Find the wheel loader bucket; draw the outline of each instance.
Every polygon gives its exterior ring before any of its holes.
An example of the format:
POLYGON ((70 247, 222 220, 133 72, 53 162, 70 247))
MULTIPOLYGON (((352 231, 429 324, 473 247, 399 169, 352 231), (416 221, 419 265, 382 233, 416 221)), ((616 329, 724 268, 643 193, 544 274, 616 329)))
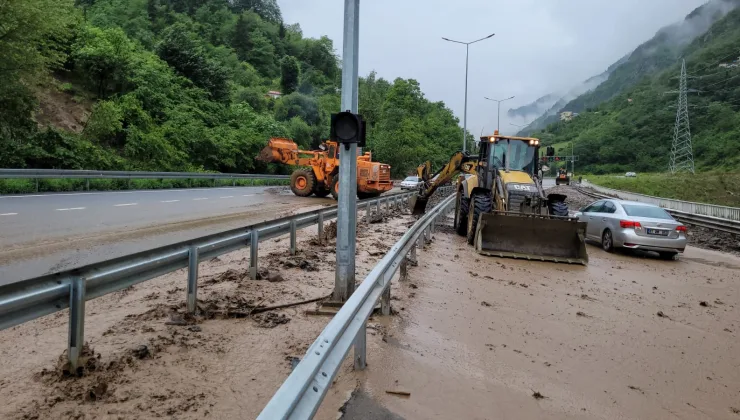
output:
POLYGON ((588 261, 585 243, 586 223, 577 221, 575 218, 507 212, 493 212, 481 214, 476 230, 475 241, 475 250, 481 254, 493 256, 586 265, 588 261))
POLYGON ((417 195, 412 195, 409 200, 409 206, 412 211, 412 215, 419 215, 424 214, 428 202, 428 198, 417 195))

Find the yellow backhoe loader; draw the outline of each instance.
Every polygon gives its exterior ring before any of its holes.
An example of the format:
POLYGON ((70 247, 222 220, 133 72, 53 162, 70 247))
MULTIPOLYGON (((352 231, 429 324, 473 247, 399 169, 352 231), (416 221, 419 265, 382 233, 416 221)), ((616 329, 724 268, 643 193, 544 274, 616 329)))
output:
MULTIPOLYGON (((466 237, 469 244, 474 245, 477 252, 486 255, 568 263, 586 264, 588 260, 585 244, 586 223, 570 217, 564 195, 560 194, 545 195, 539 175, 539 140, 535 138, 500 136, 497 132, 492 136, 481 137, 478 156, 474 157, 461 153, 454 154, 447 165, 438 172, 435 181, 426 180, 416 199, 412 201, 414 215, 424 213, 428 199, 436 188, 456 175, 463 173, 457 180, 456 203, 454 225, 457 233, 466 237)), ((428 164, 420 165, 420 171, 429 175, 428 164)))

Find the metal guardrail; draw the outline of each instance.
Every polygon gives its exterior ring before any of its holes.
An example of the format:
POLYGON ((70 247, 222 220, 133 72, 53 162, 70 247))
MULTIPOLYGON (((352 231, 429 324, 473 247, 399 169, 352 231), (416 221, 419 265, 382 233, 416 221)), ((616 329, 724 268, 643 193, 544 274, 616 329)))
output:
POLYGON ((264 180, 268 182, 274 180, 290 180, 290 175, 260 174, 243 174, 209 173, 169 172, 118 171, 72 170, 42 169, 0 169, 0 179, 30 179, 35 181, 35 190, 39 193, 39 179, 86 179, 86 190, 90 190, 90 179, 125 179, 129 180, 136 179, 184 179, 188 180, 203 179, 213 180, 215 186, 217 180, 232 180, 232 186, 236 185, 236 180, 264 180))
MULTIPOLYGON (((690 224, 733 234, 740 234, 740 221, 733 220, 698 214, 694 214, 669 208, 663 207, 666 211, 679 221, 690 224)), ((608 195, 603 193, 588 191, 581 189, 577 189, 582 193, 597 199, 614 198, 624 199, 621 191, 608 189, 613 192, 608 195)), ((637 200, 633 198, 628 199, 632 201, 640 201, 645 202, 642 200, 637 200)), ((593 183, 588 186, 593 188, 593 183)))
POLYGON ((673 210, 687 214, 709 216, 715 218, 736 221, 740 222, 740 208, 693 202, 664 198, 629 192, 602 187, 583 180, 583 186, 587 186, 598 192, 612 195, 616 195, 623 199, 648 203, 653 204, 668 210, 673 210))
MULTIPOLYGON (((242 227, 93 264, 0 286, 0 331, 70 307, 68 359, 75 369, 84 341, 85 302, 183 268, 188 268, 186 295, 188 311, 192 313, 196 311, 199 263, 245 247, 250 247, 249 274, 252 279, 257 279, 259 241, 290 233, 290 254, 296 254, 296 230, 318 224, 318 236, 323 237, 323 222, 337 217, 337 206, 325 208, 242 227)), ((385 202, 386 207, 408 204, 408 200, 414 191, 358 201, 357 211, 364 210, 368 222, 372 205, 379 211, 385 202)))
POLYGON ((436 222, 454 208, 454 196, 449 196, 441 201, 435 208, 428 212, 412 226, 373 269, 357 289, 332 319, 319 336, 308 349, 305 355, 266 406, 257 418, 262 420, 285 419, 310 419, 315 414, 338 372, 343 360, 354 345, 354 364, 356 369, 364 369, 366 362, 366 322, 373 311, 378 300, 381 299, 381 312, 386 315, 390 315, 390 283, 396 272, 400 269, 401 281, 406 280, 408 260, 415 260, 417 248, 430 241, 436 222))

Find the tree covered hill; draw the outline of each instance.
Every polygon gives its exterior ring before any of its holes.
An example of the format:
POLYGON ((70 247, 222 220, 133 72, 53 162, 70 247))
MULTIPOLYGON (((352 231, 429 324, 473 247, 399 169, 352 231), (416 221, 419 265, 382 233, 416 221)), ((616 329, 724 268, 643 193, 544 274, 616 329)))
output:
MULTIPOLYGON (((681 60, 674 60, 667 70, 655 69, 640 79, 635 86, 621 91, 614 98, 584 112, 569 122, 558 122, 532 135, 541 137, 544 144, 574 142, 576 154, 580 156, 579 164, 583 171, 595 173, 607 173, 631 171, 665 171, 668 166, 676 112, 677 95, 673 93, 678 89, 681 60)), ((696 165, 699 170, 735 171, 740 169, 740 144, 737 140, 740 135, 740 9, 735 9, 716 22, 704 33, 680 50, 678 55, 686 60, 689 88, 699 91, 689 94, 689 112, 696 165)))
MULTIPOLYGON (((285 23, 275 0, 7 0, 0 7, 4 22, 0 29, 0 110, 0 167, 163 170, 172 171, 209 170, 227 172, 258 172, 286 170, 254 160, 271 135, 291 137, 304 147, 315 147, 329 136, 329 114, 339 111, 340 68, 333 41, 325 36, 319 39, 305 38, 298 23, 285 23), (280 98, 269 97, 268 91, 281 91, 280 98)), ((372 73, 360 81, 360 111, 370 123, 368 145, 377 159, 391 164, 396 175, 404 174, 428 157, 440 164, 459 148, 460 123, 443 103, 426 100, 417 81, 399 78, 389 82, 372 73)))

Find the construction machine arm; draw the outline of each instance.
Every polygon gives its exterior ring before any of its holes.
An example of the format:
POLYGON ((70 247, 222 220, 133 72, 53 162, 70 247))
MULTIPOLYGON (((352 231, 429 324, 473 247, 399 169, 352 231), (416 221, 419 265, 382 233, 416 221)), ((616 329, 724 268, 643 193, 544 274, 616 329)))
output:
POLYGON ((447 164, 438 171, 432 175, 431 172, 431 163, 428 161, 418 167, 417 172, 423 182, 423 186, 415 200, 413 204, 413 214, 423 214, 425 210, 429 197, 441 186, 453 179, 458 173, 467 173, 474 174, 476 170, 476 166, 478 159, 471 156, 465 152, 457 152, 452 155, 447 164))

